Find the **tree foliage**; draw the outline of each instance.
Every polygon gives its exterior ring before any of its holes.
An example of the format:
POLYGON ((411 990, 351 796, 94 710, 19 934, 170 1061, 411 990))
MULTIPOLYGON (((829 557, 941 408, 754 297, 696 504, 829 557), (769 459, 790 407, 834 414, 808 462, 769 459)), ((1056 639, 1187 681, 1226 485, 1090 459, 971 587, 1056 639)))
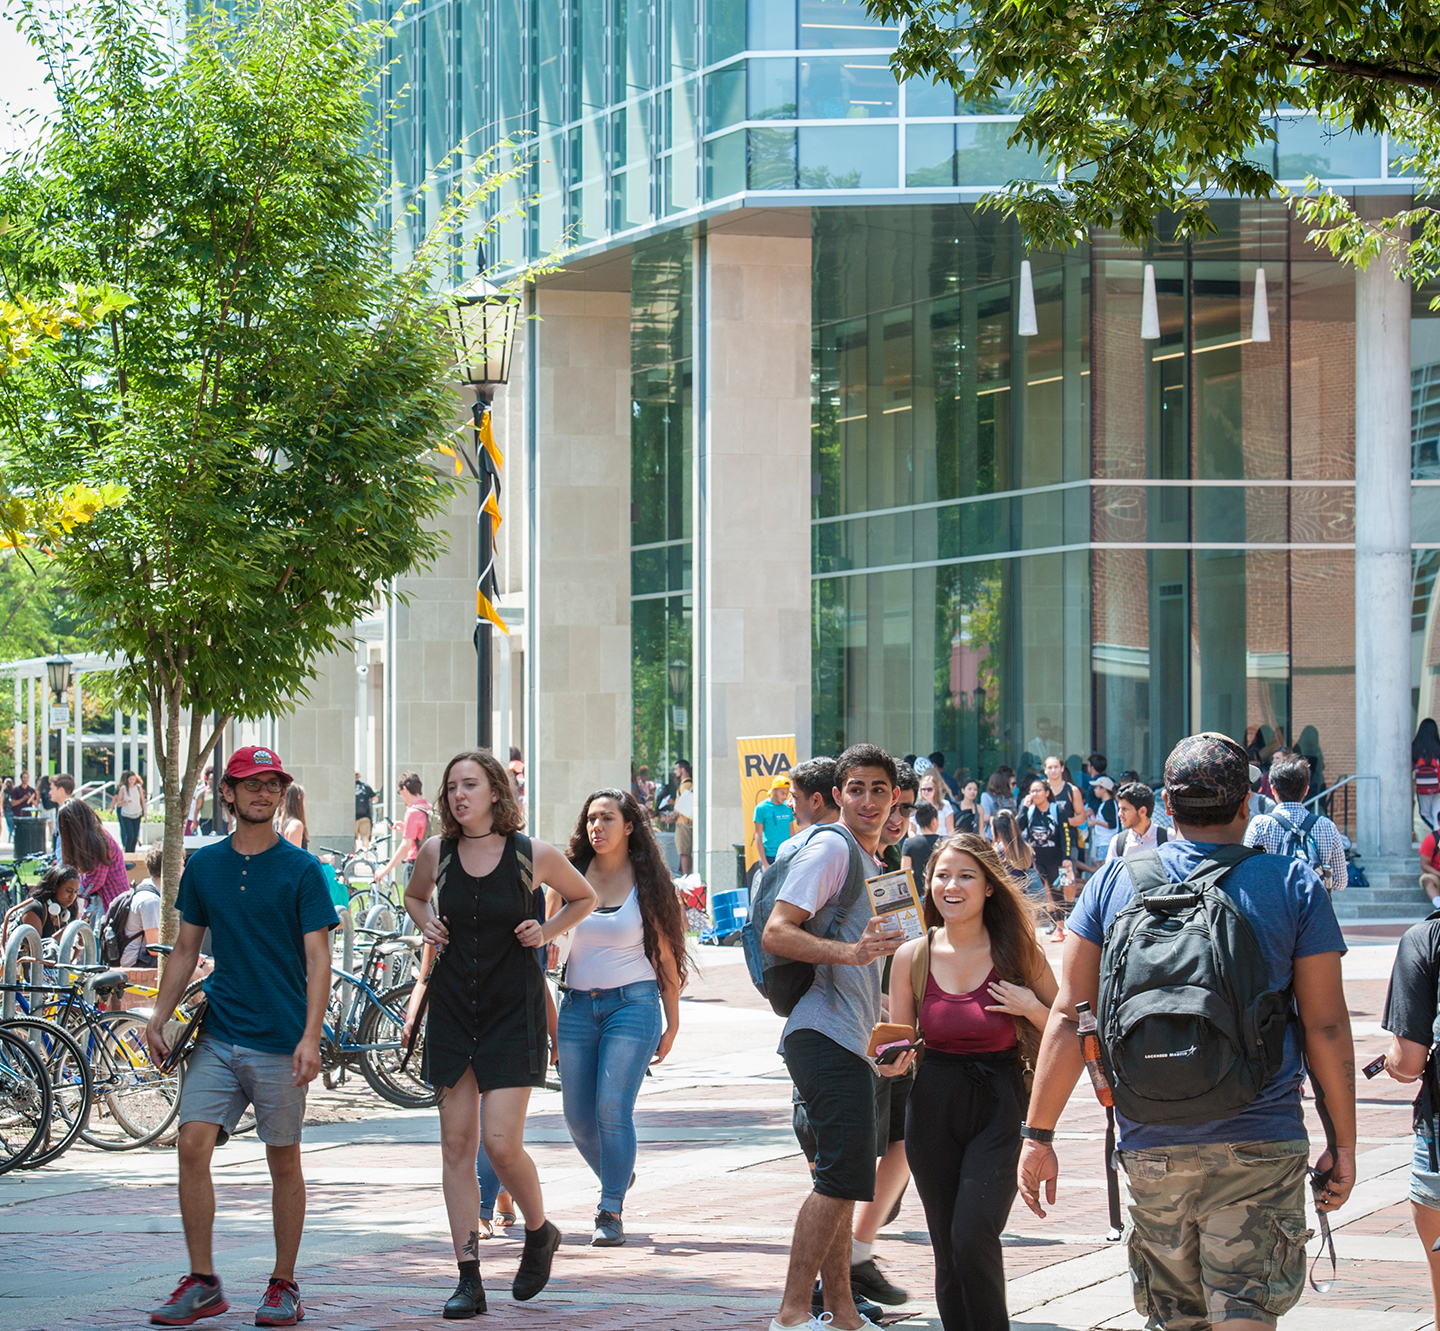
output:
POLYGON ((454 268, 448 240, 501 178, 482 160, 442 211, 430 238, 403 267, 375 213, 389 174, 376 150, 371 102, 383 25, 361 22, 348 0, 245 0, 191 14, 180 46, 129 0, 78 0, 62 12, 29 9, 26 28, 51 70, 60 111, 34 149, 0 176, 0 211, 15 222, 0 238, 0 267, 10 288, 57 300, 68 284, 127 292, 93 328, 68 334, 19 381, 0 380, 6 464, 36 485, 128 486, 127 502, 103 511, 58 553, 67 582, 89 613, 94 646, 129 661, 116 680, 120 698, 150 715, 167 804, 164 885, 171 900, 179 877, 183 815, 221 723, 282 713, 303 696, 317 656, 337 646, 384 581, 429 562, 442 541, 428 523, 446 507, 448 484, 425 457, 451 431, 453 354, 430 279, 454 268))
MULTIPOLYGON (((1388 132, 1412 146, 1411 166, 1429 193, 1440 178, 1440 130, 1435 123, 1440 84, 1440 10, 1426 0, 976 0, 866 0, 871 15, 907 25, 891 65, 902 78, 916 76, 951 84, 962 104, 1008 110, 1020 116, 1011 141, 1036 149, 1056 169, 1056 179, 1013 183, 992 201, 1016 217, 1033 244, 1060 245, 1080 242, 1092 227, 1115 228, 1137 246, 1152 237, 1158 217, 1173 214, 1181 237, 1211 229, 1205 203, 1211 197, 1268 198, 1280 193, 1274 174, 1275 116, 1282 108, 1315 112, 1338 131, 1388 132)), ((1404 256, 1416 277, 1440 270, 1440 235, 1431 212, 1389 220, 1390 226, 1361 226, 1345 202, 1314 188, 1301 214, 1322 225, 1338 254, 1365 260, 1402 225, 1418 228, 1404 256)))

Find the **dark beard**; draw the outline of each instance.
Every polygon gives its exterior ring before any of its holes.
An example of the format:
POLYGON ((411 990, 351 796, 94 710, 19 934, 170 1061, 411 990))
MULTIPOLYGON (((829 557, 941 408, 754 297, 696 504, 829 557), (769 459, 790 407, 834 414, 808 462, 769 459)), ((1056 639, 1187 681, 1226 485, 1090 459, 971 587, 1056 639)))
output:
POLYGON ((239 809, 238 804, 227 804, 224 812, 240 821, 255 826, 273 823, 274 818, 273 814, 260 818, 251 818, 239 809))

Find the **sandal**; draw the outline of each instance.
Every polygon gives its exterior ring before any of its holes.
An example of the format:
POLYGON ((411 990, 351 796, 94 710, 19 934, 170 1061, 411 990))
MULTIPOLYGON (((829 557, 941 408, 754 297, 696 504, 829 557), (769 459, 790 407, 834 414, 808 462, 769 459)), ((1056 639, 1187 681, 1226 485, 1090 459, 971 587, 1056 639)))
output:
POLYGON ((479 1238, 483 1240, 494 1237, 495 1227, 493 1220, 482 1216, 478 1220, 478 1224, 477 1233, 479 1238))

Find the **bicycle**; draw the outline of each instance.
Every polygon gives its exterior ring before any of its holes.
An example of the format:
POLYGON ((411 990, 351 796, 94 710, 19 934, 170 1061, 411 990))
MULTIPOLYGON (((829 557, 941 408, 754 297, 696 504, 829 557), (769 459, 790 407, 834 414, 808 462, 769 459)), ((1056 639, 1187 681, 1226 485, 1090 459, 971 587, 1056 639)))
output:
POLYGON ((35 1149, 17 1167, 31 1169, 49 1163, 63 1155, 86 1128, 92 1111, 93 1077, 88 1060, 70 1033, 56 1023, 41 1018, 25 1016, 13 1018, 0 1024, 0 1029, 22 1038, 43 1062, 52 1091, 52 1111, 41 1140, 35 1149))
POLYGON ((423 1048, 423 1032, 417 1039, 417 1049, 405 1071, 400 1068, 403 1051, 402 1033, 414 980, 377 991, 371 984, 394 951, 386 951, 382 945, 392 943, 414 956, 410 943, 400 942, 398 933, 377 934, 360 975, 332 966, 332 992, 322 1033, 321 1050, 322 1071, 327 1089, 332 1089, 343 1080, 346 1071, 356 1066, 372 1090, 389 1102, 408 1109, 434 1106, 438 1094, 419 1077, 423 1048))
POLYGON ((23 1038, 0 1029, 0 1175, 22 1165, 38 1147, 49 1125, 52 1109, 52 1092, 44 1064, 23 1038))
MULTIPOLYGON (((25 1015, 43 1017, 64 1029, 78 1045, 91 1071, 90 1120, 77 1131, 80 1139, 102 1150, 129 1150, 151 1144, 164 1135, 178 1113, 184 1074, 183 1065, 170 1074, 162 1073, 150 1060, 145 1034, 146 1018, 135 1012, 107 1011, 86 1000, 80 984, 74 979, 67 985, 23 985, 17 999, 25 1015), (26 994, 52 995, 35 1010, 26 998, 26 994)), ((126 973, 103 966, 68 966, 71 976, 92 975, 92 990, 99 997, 116 997, 127 985, 126 973)))

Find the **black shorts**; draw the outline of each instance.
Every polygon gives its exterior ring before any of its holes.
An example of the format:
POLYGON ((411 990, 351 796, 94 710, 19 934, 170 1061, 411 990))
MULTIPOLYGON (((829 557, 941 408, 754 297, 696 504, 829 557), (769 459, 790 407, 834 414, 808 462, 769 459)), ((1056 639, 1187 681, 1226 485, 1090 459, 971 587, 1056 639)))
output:
POLYGON ((815 1192, 843 1200, 866 1202, 873 1200, 877 1154, 876 1075, 868 1061, 817 1031, 805 1029, 792 1032, 784 1041, 784 1057, 796 1091, 795 1117, 797 1137, 813 1148, 815 1192))
POLYGON ((876 1150, 877 1157, 883 1157, 892 1144, 905 1141, 906 1108, 914 1082, 915 1073, 913 1069, 902 1077, 877 1077, 876 1103, 877 1123, 877 1135, 876 1150))

